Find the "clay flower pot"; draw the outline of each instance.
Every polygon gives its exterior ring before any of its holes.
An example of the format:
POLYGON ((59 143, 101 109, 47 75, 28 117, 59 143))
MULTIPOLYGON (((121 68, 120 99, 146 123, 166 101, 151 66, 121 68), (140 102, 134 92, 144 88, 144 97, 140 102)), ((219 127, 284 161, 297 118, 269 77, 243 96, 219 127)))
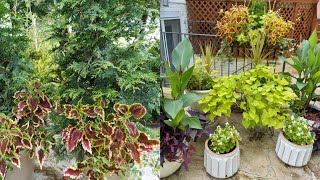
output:
POLYGON ((178 161, 171 161, 173 162, 167 161, 166 160, 163 164, 163 167, 160 167, 160 178, 164 178, 169 176, 176 172, 179 169, 183 162, 182 159, 178 161))
POLYGON ((285 163, 291 166, 300 167, 306 165, 310 159, 312 152, 313 148, 313 144, 307 145, 298 145, 293 143, 286 139, 282 132, 280 132, 277 142, 275 151, 278 157, 285 163))
POLYGON ((239 145, 238 141, 234 150, 226 154, 218 154, 213 152, 209 149, 208 144, 209 140, 206 140, 205 144, 204 157, 204 165, 207 173, 216 178, 227 178, 233 176, 238 170, 240 166, 240 153, 239 145))

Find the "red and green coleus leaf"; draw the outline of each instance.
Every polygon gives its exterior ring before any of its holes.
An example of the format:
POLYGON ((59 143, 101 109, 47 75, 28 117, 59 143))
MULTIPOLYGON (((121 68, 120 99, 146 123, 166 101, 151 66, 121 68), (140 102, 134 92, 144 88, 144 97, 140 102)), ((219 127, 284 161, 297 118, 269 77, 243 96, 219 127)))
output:
POLYGON ((16 99, 22 98, 26 97, 27 93, 24 91, 17 91, 16 93, 15 91, 13 98, 16 99))
POLYGON ((2 159, 0 162, 0 173, 1 177, 5 178, 3 177, 5 177, 6 169, 6 164, 5 160, 2 159))
POLYGON ((126 122, 126 125, 128 130, 131 137, 135 138, 139 137, 139 131, 137 127, 132 123, 128 122, 126 122))
POLYGON ((27 102, 26 102, 31 112, 35 112, 38 108, 38 104, 39 104, 38 100, 34 98, 27 98, 27 102))
POLYGON ((74 127, 71 126, 66 127, 68 128, 63 129, 61 136, 62 136, 62 140, 65 142, 67 142, 68 138, 69 140, 70 130, 74 127))
POLYGON ((129 110, 134 118, 138 120, 142 118, 146 113, 146 108, 142 105, 139 103, 135 103, 131 105, 129 109, 129 110))
POLYGON ((67 140, 67 149, 70 153, 73 150, 82 139, 83 133, 80 131, 74 128, 73 127, 70 131, 69 138, 67 140))
POLYGON ((32 145, 31 140, 27 139, 21 139, 22 145, 24 147, 30 150, 32 149, 32 145))
POLYGON ((80 116, 77 110, 75 109, 71 109, 70 113, 69 114, 68 118, 73 119, 79 119, 80 116))
POLYGON ((41 170, 42 168, 45 156, 45 152, 41 147, 37 152, 36 154, 38 163, 40 167, 41 170))
POLYGON ((27 108, 27 103, 24 101, 22 101, 18 103, 17 108, 18 106, 18 111, 23 111, 26 106, 27 108))
POLYGON ((64 113, 67 117, 68 116, 72 108, 71 104, 65 104, 63 105, 64 109, 64 113))
POLYGON ((11 163, 17 167, 18 168, 20 168, 21 165, 20 158, 19 156, 16 156, 11 159, 11 163))
POLYGON ((108 122, 101 122, 100 125, 102 133, 105 135, 111 136, 114 132, 114 130, 110 125, 108 122))
POLYGON ((116 103, 114 106, 114 110, 116 111, 119 116, 124 116, 129 110, 129 106, 125 104, 120 104, 116 103))
POLYGON ((142 132, 141 131, 138 139, 138 142, 142 145, 147 148, 150 148, 154 146, 154 145, 158 145, 159 143, 159 141, 157 140, 150 140, 146 134, 142 132))
POLYGON ((99 116, 103 118, 104 116, 104 109, 101 107, 94 107, 94 112, 99 116))
POLYGON ((96 116, 95 108, 93 106, 89 106, 87 107, 82 109, 83 113, 87 116, 91 118, 95 118, 96 116))
POLYGON ((1 139, 0 142, 0 152, 2 155, 6 153, 6 151, 8 148, 9 140, 7 139, 1 139))
POLYGON ((52 107, 52 103, 51 105, 49 98, 46 96, 45 95, 43 99, 40 99, 40 101, 39 105, 42 111, 46 113, 50 112, 52 107))
POLYGON ((113 121, 116 117, 117 116, 113 113, 112 113, 108 115, 106 119, 108 121, 113 121))
POLYGON ((85 129, 84 127, 85 133, 85 135, 90 139, 96 139, 96 136, 92 129, 90 124, 86 124, 85 129))
POLYGON ((45 116, 42 110, 40 109, 39 109, 35 112, 35 116, 42 121, 43 121, 45 116))
POLYGON ((92 154, 91 143, 88 138, 84 135, 83 134, 82 141, 82 145, 83 149, 91 154, 92 154))
POLYGON ((82 170, 78 168, 74 167, 71 167, 67 168, 64 172, 64 176, 67 176, 71 178, 78 178, 82 172, 82 170))
POLYGON ((137 162, 138 163, 140 163, 141 159, 141 154, 138 150, 138 146, 135 144, 131 144, 131 143, 127 145, 127 149, 131 151, 131 153, 133 160, 137 162))

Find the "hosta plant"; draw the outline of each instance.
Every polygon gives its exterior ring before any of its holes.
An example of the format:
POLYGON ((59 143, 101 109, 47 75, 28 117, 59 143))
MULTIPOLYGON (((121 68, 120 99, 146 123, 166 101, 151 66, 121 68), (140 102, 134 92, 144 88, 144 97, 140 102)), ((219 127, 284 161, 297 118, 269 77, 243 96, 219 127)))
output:
POLYGON ((237 141, 241 140, 240 134, 238 132, 233 125, 233 127, 230 126, 228 121, 222 129, 218 124, 217 128, 214 132, 214 133, 209 136, 208 146, 211 151, 218 154, 223 154, 231 152, 236 146, 237 141))
POLYGON ((66 146, 67 151, 72 152, 78 145, 84 151, 85 155, 84 160, 79 160, 72 166, 65 170, 64 175, 73 178, 79 177, 82 174, 86 176, 90 179, 103 179, 106 175, 114 173, 124 173, 125 169, 132 163, 141 163, 142 152, 149 152, 153 151, 153 146, 159 143, 157 140, 152 140, 144 133, 139 131, 135 124, 130 120, 133 118, 137 120, 141 119, 146 113, 145 107, 138 103, 133 104, 129 106, 125 104, 116 104, 113 106, 115 113, 105 115, 104 107, 99 101, 92 105, 79 103, 76 107, 65 103, 62 109, 61 114, 72 121, 68 127, 63 130, 62 135, 62 139, 66 146))
POLYGON ((12 110, 12 112, 18 121, 18 125, 22 131, 28 133, 31 137, 31 149, 26 149, 29 154, 30 158, 34 156, 34 152, 41 169, 43 164, 45 156, 50 150, 55 141, 53 137, 49 135, 48 129, 49 122, 47 118, 48 115, 51 111, 52 105, 48 97, 45 93, 41 91, 39 82, 36 82, 32 84, 27 84, 27 89, 25 90, 19 91, 14 94, 14 101, 16 105, 12 110))
POLYGON ((9 171, 9 168, 11 164, 19 168, 20 168, 20 155, 21 151, 27 149, 31 150, 32 148, 31 137, 29 133, 27 132, 21 131, 21 130, 18 125, 18 122, 13 120, 9 117, 3 114, 0 114, 0 179, 4 179, 7 171, 9 171))
POLYGON ((286 119, 283 128, 284 136, 290 141, 295 144, 300 145, 309 145, 314 143, 315 135, 315 134, 311 132, 308 124, 306 120, 302 117, 295 117, 293 114, 292 116, 286 119))

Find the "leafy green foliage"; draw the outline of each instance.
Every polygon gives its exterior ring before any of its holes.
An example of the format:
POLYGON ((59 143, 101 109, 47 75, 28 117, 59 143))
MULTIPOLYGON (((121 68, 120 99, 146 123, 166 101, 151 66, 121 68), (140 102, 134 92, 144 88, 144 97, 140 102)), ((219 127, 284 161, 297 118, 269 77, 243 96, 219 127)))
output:
POLYGON ((192 75, 195 66, 189 67, 191 68, 186 69, 186 65, 188 65, 193 54, 193 49, 189 39, 185 39, 179 43, 174 50, 172 54, 172 62, 175 66, 175 70, 171 70, 171 69, 166 61, 166 76, 163 77, 169 81, 172 90, 171 95, 174 99, 163 99, 163 107, 169 119, 164 121, 167 125, 175 129, 178 127, 183 131, 188 124, 190 128, 202 129, 199 119, 192 117, 188 117, 185 113, 184 108, 197 101, 202 97, 200 97, 191 93, 184 94, 187 85, 192 75))
POLYGON ((285 62, 293 68, 294 68, 298 76, 297 76, 286 71, 285 75, 296 80, 295 83, 290 84, 292 89, 299 99, 293 102, 291 106, 294 112, 299 113, 303 113, 309 105, 310 101, 314 98, 320 97, 317 93, 315 95, 315 90, 319 87, 320 79, 320 43, 317 44, 317 35, 315 30, 313 32, 308 40, 303 40, 297 50, 297 56, 291 56, 292 62, 288 61, 284 56, 279 58, 285 62))
POLYGON ((150 34, 152 34, 156 25, 156 18, 158 14, 157 6, 159 2, 153 1, 131 1, 119 0, 110 2, 106 1, 91 1, 63 0, 58 3, 52 16, 56 18, 56 23, 52 24, 52 29, 53 33, 51 39, 59 43, 54 49, 56 56, 54 60, 59 66, 56 72, 59 76, 56 81, 61 84, 58 93, 62 95, 62 99, 67 102, 74 103, 81 99, 85 102, 90 103, 93 97, 101 97, 109 99, 112 102, 128 103, 139 102, 146 106, 149 112, 145 119, 152 119, 152 114, 155 118, 159 112, 159 101, 158 99, 160 91, 158 79, 158 74, 160 65, 159 54, 159 41, 151 38, 150 34))
POLYGON ((209 137, 209 149, 215 153, 222 154, 228 153, 236 147, 236 145, 237 141, 241 140, 240 134, 238 132, 233 125, 233 127, 230 126, 228 121, 222 129, 218 124, 216 131, 215 129, 214 134, 211 134, 209 137))
POLYGON ((310 132, 310 129, 306 120, 302 117, 295 117, 293 114, 292 116, 287 118, 285 121, 284 128, 283 126, 284 135, 288 140, 295 144, 300 145, 310 145, 314 143, 315 138, 315 134, 310 132))
POLYGON ((212 88, 209 93, 209 96, 205 97, 199 101, 200 108, 202 109, 204 113, 209 113, 209 118, 210 120, 214 120, 217 116, 225 115, 230 116, 231 110, 231 106, 235 103, 238 98, 240 98, 240 94, 235 91, 238 85, 238 80, 239 80, 238 76, 222 76, 224 77, 216 78, 214 80, 214 84, 212 88))
POLYGON ((242 122, 245 128, 257 126, 272 126, 276 128, 281 128, 285 119, 289 116, 290 109, 286 108, 292 100, 296 99, 296 95, 290 91, 289 84, 284 77, 282 77, 278 74, 271 73, 269 67, 259 65, 252 70, 228 77, 222 77, 220 81, 218 80, 210 91, 209 95, 199 102, 201 107, 204 112, 210 112, 209 116, 212 121, 217 116, 225 115, 229 116, 231 111, 230 109, 237 99, 241 100, 240 108, 244 110, 242 122))
POLYGON ((187 89, 190 90, 207 90, 211 88, 213 83, 213 80, 210 73, 204 68, 206 67, 205 64, 201 64, 201 59, 196 60, 196 64, 192 75, 187 85, 187 89))

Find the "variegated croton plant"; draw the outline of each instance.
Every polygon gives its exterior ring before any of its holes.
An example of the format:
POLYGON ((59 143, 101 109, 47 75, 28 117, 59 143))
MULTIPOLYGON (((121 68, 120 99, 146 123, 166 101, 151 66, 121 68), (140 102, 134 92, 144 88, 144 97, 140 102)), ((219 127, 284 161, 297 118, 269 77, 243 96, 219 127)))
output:
POLYGON ((49 123, 46 117, 51 111, 52 105, 49 99, 40 89, 40 84, 36 82, 25 90, 19 91, 14 94, 14 100, 17 106, 13 108, 12 112, 17 120, 17 124, 20 128, 23 133, 26 132, 30 135, 31 139, 31 147, 26 149, 31 159, 34 155, 36 155, 40 168, 42 168, 45 156, 50 150, 55 141, 53 137, 49 135, 48 128, 49 123))
POLYGON ((32 149, 31 138, 31 136, 26 132, 21 131, 21 130, 17 125, 17 121, 15 121, 3 114, 0 114, 0 176, 1 174, 0 179, 4 179, 7 170, 11 163, 12 164, 19 168, 20 168, 20 152, 25 149, 32 149))
POLYGON ((81 177, 81 173, 91 179, 103 179, 107 174, 118 173, 123 171, 130 163, 140 163, 142 152, 145 151, 149 152, 153 151, 153 146, 159 143, 157 140, 150 140, 146 134, 138 130, 134 123, 130 120, 132 117, 137 120, 141 119, 145 115, 146 111, 145 107, 140 104, 136 103, 130 106, 123 104, 115 104, 114 107, 116 114, 110 114, 105 117, 104 108, 99 102, 92 105, 78 103, 78 106, 73 106, 68 104, 61 106, 63 107, 61 113, 70 119, 74 121, 74 125, 70 125, 62 131, 62 139, 66 145, 66 149, 70 152, 74 150, 77 146, 83 149, 86 154, 84 160, 76 162, 73 166, 66 169, 64 175, 73 178, 81 177))

